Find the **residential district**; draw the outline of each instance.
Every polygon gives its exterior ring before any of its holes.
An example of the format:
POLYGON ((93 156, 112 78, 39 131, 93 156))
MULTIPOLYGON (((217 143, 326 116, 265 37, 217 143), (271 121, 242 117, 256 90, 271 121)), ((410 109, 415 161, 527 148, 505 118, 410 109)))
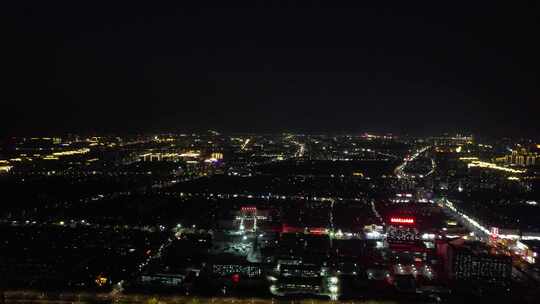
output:
POLYGON ((254 303, 336 301, 382 303, 467 303, 471 302, 538 303, 540 289, 540 144, 530 140, 502 138, 491 139, 468 135, 446 134, 423 138, 390 134, 225 134, 209 131, 195 134, 168 134, 120 136, 13 137, 1 142, 0 163, 1 208, 0 213, 0 303, 254 303))

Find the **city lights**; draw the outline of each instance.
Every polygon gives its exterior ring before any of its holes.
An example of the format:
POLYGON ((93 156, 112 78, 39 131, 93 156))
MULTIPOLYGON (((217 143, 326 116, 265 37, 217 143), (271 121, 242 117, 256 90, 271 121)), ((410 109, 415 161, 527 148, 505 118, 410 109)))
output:
POLYGON ((83 149, 71 150, 59 152, 55 152, 51 155, 58 156, 69 156, 81 154, 85 154, 91 151, 87 148, 81 148, 83 149))
POLYGON ((14 167, 12 166, 6 165, 2 165, 1 167, 0 165, 0 173, 4 172, 8 172, 14 167))
POLYGON ((414 218, 409 218, 398 217, 394 217, 390 218, 390 220, 391 223, 404 224, 414 224, 415 222, 414 218))
MULTIPOLYGON (((72 142, 63 138, 55 149, 37 146, 7 155, 0 165, 12 167, 1 178, 36 182, 58 176, 61 183, 52 190, 61 198, 45 202, 47 209, 35 204, 34 210, 45 213, 49 210, 66 209, 61 213, 51 213, 48 218, 34 215, 36 211, 8 215, 1 224, 19 232, 8 239, 24 235, 24 230, 43 233, 56 249, 75 252, 81 256, 82 270, 88 279, 87 286, 111 288, 111 297, 123 297, 123 285, 138 290, 168 287, 182 288, 198 296, 201 289, 225 297, 235 294, 243 296, 247 286, 255 282, 267 284, 273 297, 304 295, 335 300, 349 296, 348 279, 366 279, 382 289, 373 292, 383 295, 390 285, 401 290, 429 283, 443 289, 448 276, 478 277, 470 261, 478 262, 491 271, 489 280, 504 281, 507 262, 498 255, 509 256, 527 264, 537 260, 537 248, 527 242, 540 240, 540 236, 533 230, 515 229, 520 223, 503 215, 493 218, 482 208, 470 208, 475 202, 467 198, 480 189, 518 189, 515 202, 485 202, 486 210, 493 205, 511 214, 514 208, 524 208, 532 214, 537 211, 537 200, 527 195, 534 176, 502 170, 495 164, 485 163, 469 155, 471 147, 461 139, 444 137, 397 143, 391 138, 340 136, 308 136, 301 134, 243 136, 237 139, 221 135, 202 136, 165 134, 148 136, 125 149, 120 138, 114 146, 105 136, 95 141, 78 141, 77 150, 64 150, 74 146, 72 142), (98 278, 85 252, 94 252, 96 247, 112 258, 98 278), (191 278, 200 276, 211 277, 224 284, 215 290, 191 278), (432 261, 445 261, 452 258, 462 264, 460 269, 441 270, 447 266, 432 261), (479 179, 465 164, 488 167, 479 179), (456 141, 462 147, 461 158, 455 154, 456 141), (459 258, 452 250, 458 250, 471 259, 459 258), (114 186, 94 185, 102 179, 114 186), (475 252, 484 252, 484 258, 480 260, 475 252), (127 263, 117 263, 114 259, 124 259, 127 263), (115 272, 114 282, 107 276, 115 272), (450 203, 445 196, 457 198, 450 203), (89 189, 77 194, 82 186, 89 189), (377 145, 379 140, 385 141, 382 147, 377 145)), ((29 243, 25 252, 39 262, 39 252, 47 247, 42 242, 38 251, 29 243)), ((524 166, 505 169, 525 171, 524 166)))
POLYGON ((82 1, 5 1, 2 69, 4 73, 0 151, 0 303, 261 304, 485 303, 540 303, 540 89, 540 51, 534 42, 540 34, 538 1, 471 2, 367 1, 215 1, 108 1, 104 4, 82 1))
POLYGON ((498 170, 510 173, 523 173, 526 171, 524 170, 514 169, 500 166, 496 164, 480 161, 473 161, 467 165, 470 168, 476 167, 483 168, 498 170))

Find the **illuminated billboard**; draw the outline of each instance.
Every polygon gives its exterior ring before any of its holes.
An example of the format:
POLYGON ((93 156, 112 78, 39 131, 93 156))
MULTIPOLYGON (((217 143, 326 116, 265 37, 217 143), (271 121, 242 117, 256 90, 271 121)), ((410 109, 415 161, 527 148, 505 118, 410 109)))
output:
POLYGON ((390 223, 397 224, 413 224, 415 223, 415 219, 411 217, 391 217, 390 219, 390 223))

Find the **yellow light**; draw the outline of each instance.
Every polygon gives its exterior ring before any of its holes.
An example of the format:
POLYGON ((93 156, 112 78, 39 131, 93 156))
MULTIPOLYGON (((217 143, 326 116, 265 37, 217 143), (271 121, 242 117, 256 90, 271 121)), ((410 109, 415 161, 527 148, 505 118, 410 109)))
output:
POLYGON ((199 157, 200 153, 192 151, 184 153, 183 153, 178 156, 182 157, 199 157))
POLYGON ((215 152, 211 154, 211 158, 216 159, 218 160, 223 159, 223 154, 219 152, 215 152))
POLYGON ((171 158, 181 156, 177 153, 165 153, 160 155, 162 156, 160 157, 167 158, 171 158))
POLYGON ((354 171, 353 176, 362 176, 363 177, 364 176, 362 172, 355 172, 354 171))
POLYGON ((83 149, 71 150, 59 152, 54 152, 53 155, 56 156, 67 156, 80 154, 84 154, 90 152, 90 149, 86 148, 81 148, 83 149))
POLYGON ((14 167, 7 165, 5 166, 0 166, 0 172, 8 172, 14 167))
POLYGON ((526 171, 522 170, 515 169, 499 166, 495 164, 481 161, 472 161, 472 162, 468 164, 468 168, 475 167, 486 168, 491 169, 498 170, 511 173, 523 173, 526 171))
POLYGON ((96 284, 100 287, 105 285, 107 283, 108 279, 105 277, 101 275, 98 275, 96 279, 95 280, 96 284))
POLYGON ((478 160, 478 157, 462 157, 458 159, 463 160, 465 161, 466 160, 478 160))

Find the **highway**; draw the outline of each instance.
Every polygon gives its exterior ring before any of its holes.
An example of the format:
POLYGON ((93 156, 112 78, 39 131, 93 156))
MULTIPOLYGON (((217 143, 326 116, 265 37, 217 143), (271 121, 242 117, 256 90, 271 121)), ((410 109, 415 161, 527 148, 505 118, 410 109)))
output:
POLYGON ((247 138, 241 147, 241 150, 245 150, 247 147, 250 141, 249 137, 248 140, 247 138))
POLYGON ((291 142, 298 146, 298 150, 297 151, 294 155, 294 157, 300 158, 304 156, 305 152, 305 144, 297 141, 293 141, 291 142))
MULTIPOLYGON (((407 166, 408 165, 429 149, 432 147, 430 146, 426 146, 416 151, 411 155, 407 157, 404 158, 403 163, 402 163, 394 170, 394 174, 399 178, 413 178, 417 176, 413 175, 407 174, 404 171, 407 166)), ((434 160, 432 160, 432 164, 433 168, 432 169, 427 175, 428 175, 434 172, 435 168, 435 164, 434 160)), ((423 176, 419 176, 420 178, 425 177, 423 176)))

